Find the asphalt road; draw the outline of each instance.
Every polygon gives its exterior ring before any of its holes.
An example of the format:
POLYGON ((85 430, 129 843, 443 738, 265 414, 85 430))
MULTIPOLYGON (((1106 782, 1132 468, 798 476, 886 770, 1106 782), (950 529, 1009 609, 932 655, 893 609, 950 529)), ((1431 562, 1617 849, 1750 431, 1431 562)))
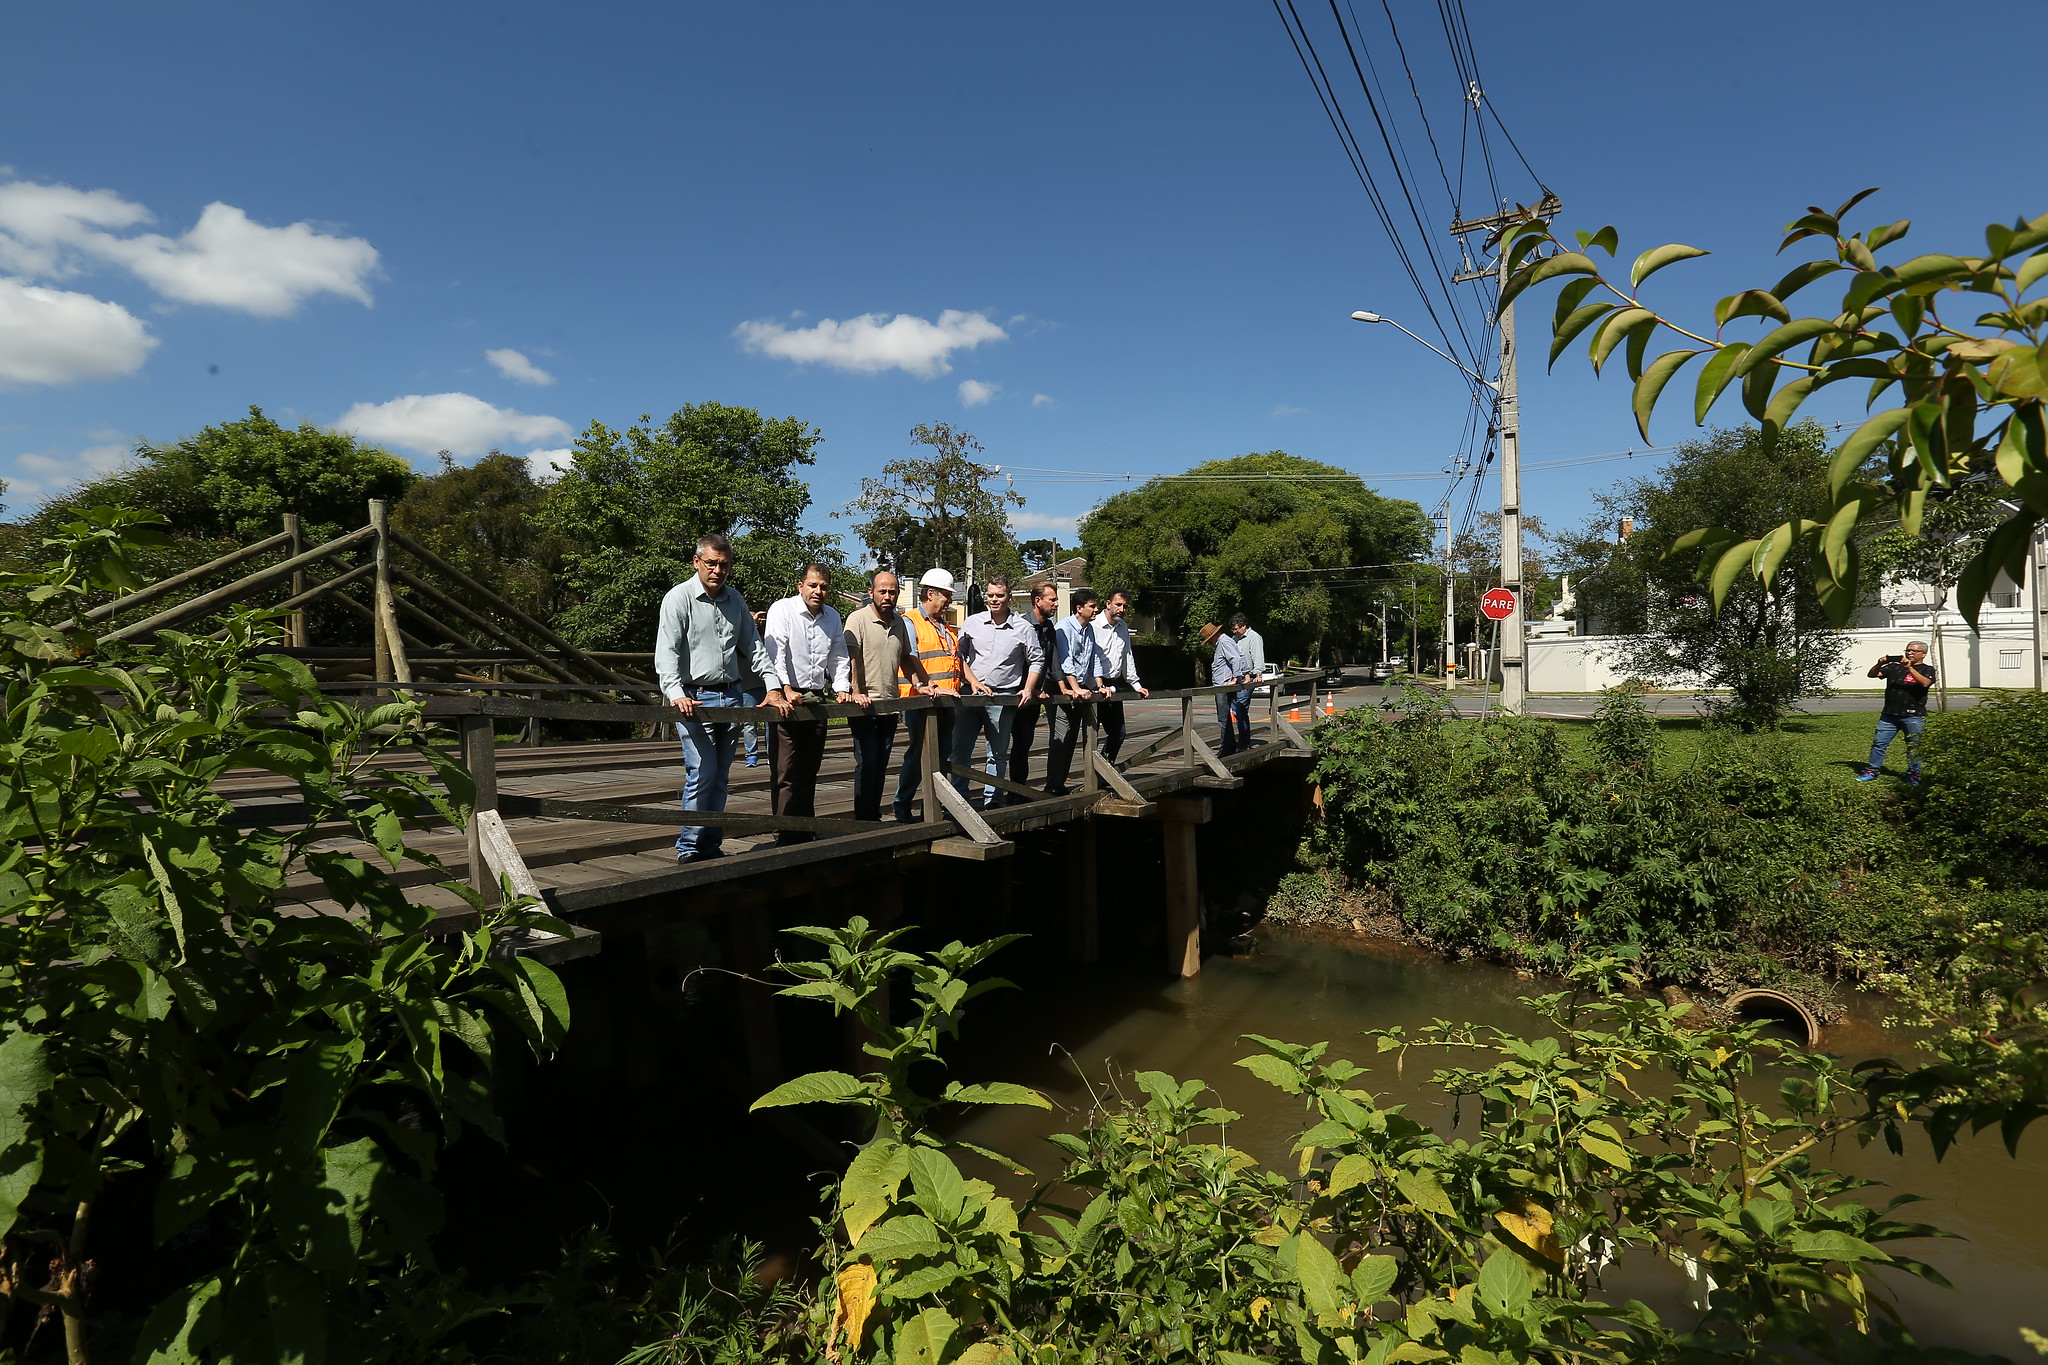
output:
MULTIPOLYGON (((1529 698, 1526 714, 1550 718, 1582 718, 1595 714, 1600 700, 1596 695, 1536 695, 1529 698)), ((1875 690, 1869 693, 1810 698, 1800 701, 1799 710, 1810 713, 1876 713, 1881 707, 1882 693, 1875 690)), ((1681 717, 1698 714, 1701 697, 1692 693, 1654 693, 1645 695, 1645 707, 1654 714, 1681 717)), ((1334 695, 1340 710, 1359 705, 1376 706, 1396 698, 1400 690, 1360 683, 1339 689, 1334 695)), ((1448 699, 1459 715, 1478 716, 1498 707, 1498 695, 1488 698, 1471 687, 1452 690, 1448 699)), ((1951 690, 1948 703, 1951 710, 1973 706, 1982 694, 1951 690)))

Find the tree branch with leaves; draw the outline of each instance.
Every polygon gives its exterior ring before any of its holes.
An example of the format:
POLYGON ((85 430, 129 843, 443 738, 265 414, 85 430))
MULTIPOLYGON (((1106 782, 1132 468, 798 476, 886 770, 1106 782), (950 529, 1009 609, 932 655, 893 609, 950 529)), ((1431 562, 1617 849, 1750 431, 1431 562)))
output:
POLYGON ((1710 253, 1682 243, 1659 245, 1636 256, 1624 283, 1592 257, 1597 248, 1618 259, 1619 237, 1613 226, 1576 234, 1576 249, 1565 246, 1545 220, 1531 219, 1502 234, 1510 275, 1499 302, 1503 308, 1536 283, 1578 275, 1561 289, 1552 323, 1551 363, 1582 334, 1596 374, 1619 349, 1634 387, 1632 408, 1646 440, 1653 411, 1681 370, 1704 357, 1695 383, 1694 416, 1700 424, 1733 385, 1769 446, 1821 388, 1850 379, 1867 381, 1866 410, 1894 401, 1862 422, 1835 451, 1828 473, 1830 504, 1822 518, 1795 518, 1754 539, 1709 526, 1677 539, 1670 554, 1697 552, 1716 609, 1740 576, 1771 580, 1786 562, 1801 562, 1831 620, 1843 625, 1856 607, 1863 586, 1859 523, 1890 502, 1906 534, 1917 535, 1930 497, 1974 475, 1995 472, 2018 504, 1964 567, 1956 584, 1960 609, 1973 624, 2000 570, 2019 581, 2030 537, 2048 510, 2048 356, 2041 351, 2048 297, 2026 298, 2048 272, 2048 216, 1986 227, 1983 255, 1925 254, 1882 265, 1876 256, 1908 235, 1907 219, 1849 233, 1842 219, 1875 190, 1865 190, 1831 212, 1815 207, 1789 224, 1779 252, 1805 240, 1826 242, 1832 254, 1797 264, 1769 288, 1744 289, 1717 302, 1711 324, 1681 322, 1640 297, 1645 280, 1671 264, 1710 253), (1785 301, 1832 276, 1843 288, 1838 309, 1796 319, 1785 301), (1750 317, 1777 324, 1755 340, 1730 339, 1729 326, 1750 317), (1667 330, 1694 344, 1649 357, 1652 342, 1667 330), (1965 324, 1971 296, 1982 296, 1989 308, 1965 324))

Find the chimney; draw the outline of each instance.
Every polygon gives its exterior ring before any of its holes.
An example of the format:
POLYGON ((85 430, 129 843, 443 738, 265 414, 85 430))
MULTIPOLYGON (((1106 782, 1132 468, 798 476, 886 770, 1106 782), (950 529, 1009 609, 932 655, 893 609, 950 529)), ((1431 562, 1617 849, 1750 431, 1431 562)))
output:
POLYGON ((1622 517, 1618 523, 1618 539, 1617 543, 1624 542, 1634 533, 1635 523, 1633 517, 1622 517))

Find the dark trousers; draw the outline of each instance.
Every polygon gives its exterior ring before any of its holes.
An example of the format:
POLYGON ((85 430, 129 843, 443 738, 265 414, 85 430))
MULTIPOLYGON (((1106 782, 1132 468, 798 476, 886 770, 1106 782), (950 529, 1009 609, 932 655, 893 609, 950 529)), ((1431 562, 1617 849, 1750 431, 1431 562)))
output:
MULTIPOLYGON (((907 717, 909 730, 893 805, 896 819, 908 822, 922 779, 922 762, 927 712, 912 712, 907 717)), ((944 766, 952 752, 952 740, 956 711, 949 706, 937 709, 938 764, 943 781, 944 766)))
POLYGON ((881 820, 881 804, 898 718, 895 713, 880 716, 851 718, 849 726, 855 750, 854 795, 854 819, 876 821, 881 820))
MULTIPOLYGON (((815 815, 816 786, 825 746, 827 725, 822 721, 772 724, 767 727, 773 813, 782 816, 808 817, 815 815)), ((778 831, 776 843, 783 844, 806 842, 815 837, 810 831, 778 831)))
POLYGON ((1060 794, 1066 787, 1080 734, 1083 708, 1077 705, 1053 705, 1046 708, 1049 723, 1046 791, 1052 794, 1060 794))
MULTIPOLYGON (((1028 784, 1029 756, 1044 706, 1035 702, 1018 708, 1011 732, 1006 775, 1011 781, 1021 784, 1028 784)), ((1013 793, 1005 793, 1003 797, 1005 804, 1015 804, 1028 799, 1013 793)))
POLYGON ((1118 700, 1097 703, 1097 714, 1103 737, 1102 749, 1105 757, 1113 764, 1117 758, 1126 735, 1126 721, 1123 701, 1118 700))

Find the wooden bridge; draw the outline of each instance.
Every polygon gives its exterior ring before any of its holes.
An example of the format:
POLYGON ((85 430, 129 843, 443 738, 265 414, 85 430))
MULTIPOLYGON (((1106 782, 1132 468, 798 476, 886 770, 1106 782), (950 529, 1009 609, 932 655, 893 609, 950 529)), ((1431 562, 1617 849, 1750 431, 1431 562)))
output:
MULTIPOLYGON (((453 933, 474 918, 467 900, 441 884, 451 874, 494 896, 502 886, 544 902, 573 932, 529 938, 518 950, 557 963, 601 956, 597 977, 571 971, 600 1013, 650 995, 664 949, 680 926, 717 945, 722 965, 750 978, 772 960, 776 927, 794 915, 843 919, 852 908, 888 924, 914 899, 921 918, 965 895, 1005 926, 1022 877, 1010 868, 1020 847, 1031 847, 1037 878, 1056 877, 1060 924, 1028 927, 1057 935, 1070 960, 1096 961, 1101 946, 1101 832, 1109 829, 1120 875, 1157 853, 1158 893, 1133 894, 1125 877, 1118 911, 1160 915, 1161 968, 1174 977, 1200 972, 1203 902, 1195 831, 1212 820, 1212 801, 1272 767, 1305 799, 1306 727, 1318 717, 1320 677, 1302 673, 1268 685, 1251 747, 1224 758, 1207 740, 1217 687, 1154 691, 1148 701, 1126 696, 1127 753, 1114 764, 1101 755, 1095 706, 1080 705, 1071 790, 1057 796, 946 763, 937 740, 941 710, 966 705, 1016 705, 1016 697, 906 699, 797 708, 792 717, 829 725, 815 818, 778 817, 770 811, 768 769, 736 766, 726 812, 681 811, 676 804, 684 774, 673 709, 661 704, 647 655, 584 652, 391 525, 385 505, 373 502, 367 526, 307 549, 292 518, 279 535, 82 613, 77 623, 108 638, 138 640, 251 602, 288 613, 285 652, 305 660, 327 689, 358 694, 365 705, 408 694, 448 733, 476 785, 476 815, 467 828, 417 824, 408 841, 443 864, 407 863, 387 873, 453 933), (892 713, 924 729, 919 818, 909 823, 852 819, 850 717, 892 713), (304 609, 326 599, 369 628, 370 646, 313 643, 304 609), (726 856, 678 866, 672 844, 682 823, 723 826, 726 856), (640 740, 541 744, 542 737, 592 730, 644 731, 640 740), (953 786, 1003 788, 1017 803, 983 811, 953 786), (1281 698, 1306 700, 1308 720, 1290 723, 1281 698), (810 841, 780 845, 773 836, 794 829, 810 841), (232 570, 240 575, 219 588, 205 585, 232 570)), ((247 771, 222 782, 246 825, 292 825, 306 818, 288 779, 247 771)), ((781 1073, 772 994, 752 988, 738 997, 747 1067, 735 1084, 771 1083, 781 1073)), ((288 913, 347 915, 315 875, 300 869, 283 888, 288 913)), ((698 708, 705 722, 783 723, 771 709, 698 708)), ((1045 773, 1045 726, 1031 767, 1045 773)))

